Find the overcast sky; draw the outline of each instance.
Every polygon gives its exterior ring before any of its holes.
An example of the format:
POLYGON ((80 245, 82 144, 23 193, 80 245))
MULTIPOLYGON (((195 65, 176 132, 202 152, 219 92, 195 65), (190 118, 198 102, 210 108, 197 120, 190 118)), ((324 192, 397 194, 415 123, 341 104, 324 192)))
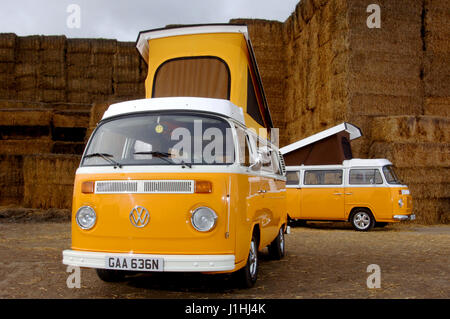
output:
POLYGON ((10 0, 6 1, 2 0, 0 8, 0 33, 9 32, 15 33, 20 36, 31 35, 65 35, 69 37, 88 37, 116 39, 122 41, 135 41, 139 31, 163 27, 169 24, 226 23, 233 18, 252 18, 285 21, 293 11, 300 0, 149 0, 130 0, 126 1, 112 0, 10 0), (78 8, 79 8, 79 21, 77 18, 78 8), (75 9, 71 4, 76 4, 75 9))

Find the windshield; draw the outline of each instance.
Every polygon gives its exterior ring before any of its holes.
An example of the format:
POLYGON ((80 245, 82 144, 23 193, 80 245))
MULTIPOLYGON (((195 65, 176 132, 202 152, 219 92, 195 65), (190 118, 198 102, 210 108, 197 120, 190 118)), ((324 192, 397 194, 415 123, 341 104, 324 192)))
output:
POLYGON ((196 115, 181 113, 164 113, 156 114, 152 113, 127 116, 104 122, 96 130, 90 141, 82 161, 82 166, 110 166, 119 167, 126 165, 221 165, 234 163, 234 145, 230 125, 223 119, 205 115, 196 115))
POLYGON ((397 176, 392 165, 388 165, 383 167, 383 173, 385 177, 387 182, 390 184, 401 184, 401 182, 397 176))

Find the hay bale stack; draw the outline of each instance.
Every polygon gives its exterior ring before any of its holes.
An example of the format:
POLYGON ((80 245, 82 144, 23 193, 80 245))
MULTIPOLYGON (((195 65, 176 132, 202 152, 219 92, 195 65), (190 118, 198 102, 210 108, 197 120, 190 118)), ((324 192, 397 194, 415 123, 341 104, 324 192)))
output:
POLYGON ((22 200, 24 191, 23 168, 23 157, 16 155, 0 155, 0 205, 20 204, 22 200))
POLYGON ((40 39, 39 60, 38 81, 37 85, 40 93, 40 100, 43 102, 63 102, 67 99, 65 90, 66 86, 65 54, 66 48, 66 36, 42 36, 40 39))
POLYGON ((424 67, 423 76, 425 96, 424 110, 426 114, 450 117, 450 65, 448 61, 450 60, 450 43, 448 39, 450 38, 450 3, 447 1, 431 0, 424 0, 424 32, 423 37, 425 53, 424 56, 424 67))
POLYGON ((94 101, 102 101, 109 98, 113 93, 113 66, 114 58, 117 48, 117 40, 93 39, 67 39, 67 51, 66 55, 67 67, 67 79, 68 77, 67 89, 68 101, 75 103, 91 103, 94 101))
POLYGON ((15 59, 16 35, 11 33, 7 33, 3 34, 0 34, 0 99, 13 99, 17 98, 17 92, 16 92, 14 75, 15 71, 15 59))
POLYGON ((24 206, 32 208, 41 208, 45 209, 52 208, 70 208, 72 199, 73 187, 75 172, 81 157, 74 155, 33 155, 25 157, 23 165, 24 169, 24 206))
POLYGON ((247 24, 250 38, 252 42, 267 100, 270 110, 274 126, 278 128, 283 129, 285 125, 285 111, 284 113, 285 103, 284 99, 285 91, 286 53, 286 47, 284 39, 284 27, 283 23, 276 21, 258 20, 238 19, 234 19, 229 22, 235 24, 247 24))
POLYGON ((306 0, 299 3, 293 13, 285 23, 286 59, 287 63, 286 72, 287 80, 284 99, 284 108, 286 127, 284 134, 285 138, 281 138, 282 144, 290 143, 318 132, 335 125, 347 119, 346 114, 348 90, 347 85, 348 43, 347 2, 339 0, 323 1, 306 0))
POLYGON ((145 86, 144 84, 147 73, 147 66, 143 60, 140 57, 135 47, 135 43, 131 42, 119 42, 117 45, 117 51, 114 57, 114 72, 113 76, 114 86, 114 97, 118 99, 128 99, 145 98, 145 86))
POLYGON ((24 37, 18 37, 16 43, 16 63, 15 76, 17 95, 17 100, 34 101, 40 101, 40 93, 38 89, 38 74, 40 70, 39 55, 41 37, 37 36, 28 36, 24 37))

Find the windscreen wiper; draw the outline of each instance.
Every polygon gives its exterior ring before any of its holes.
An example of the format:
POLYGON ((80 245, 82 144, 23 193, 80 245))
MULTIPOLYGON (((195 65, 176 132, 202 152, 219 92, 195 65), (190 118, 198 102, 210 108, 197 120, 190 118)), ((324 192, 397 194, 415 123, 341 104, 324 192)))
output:
MULTIPOLYGON (((170 161, 166 158, 171 158, 172 156, 172 154, 164 152, 154 151, 145 151, 143 152, 136 152, 133 154, 140 155, 152 155, 156 157, 160 158, 171 164, 174 164, 174 160, 170 161)), ((191 168, 193 166, 189 163, 186 163, 183 161, 182 160, 181 165, 187 166, 191 168)))
POLYGON ((171 164, 175 163, 172 161, 174 160, 169 161, 168 158, 171 158, 172 155, 169 153, 162 152, 156 151, 145 151, 141 152, 136 152, 132 154, 139 155, 151 155, 162 159, 168 163, 171 164))
POLYGON ((122 166, 120 163, 113 159, 113 155, 106 153, 92 153, 84 156, 84 158, 99 157, 100 157, 114 165, 114 168, 118 168, 117 167, 121 168, 122 166))

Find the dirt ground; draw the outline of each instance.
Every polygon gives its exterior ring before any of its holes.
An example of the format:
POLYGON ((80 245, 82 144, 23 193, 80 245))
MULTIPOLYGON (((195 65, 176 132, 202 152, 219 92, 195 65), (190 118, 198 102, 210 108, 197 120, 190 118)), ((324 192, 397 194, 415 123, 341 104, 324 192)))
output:
POLYGON ((167 273, 155 273, 136 275, 120 283, 106 283, 101 281, 92 269, 81 269, 81 288, 68 288, 66 282, 69 274, 62 262, 62 250, 70 247, 70 222, 0 222, 0 298, 184 298, 191 299, 214 298, 273 298, 277 299, 332 298, 450 298, 450 225, 422 226, 413 224, 391 225, 365 233, 355 232, 345 223, 310 223, 305 227, 293 227, 290 234, 286 236, 287 256, 281 261, 268 260, 267 250, 261 252, 259 278, 254 288, 237 290, 229 276, 167 273), (368 289, 367 284, 369 264, 378 264, 381 271, 381 288, 368 289))

